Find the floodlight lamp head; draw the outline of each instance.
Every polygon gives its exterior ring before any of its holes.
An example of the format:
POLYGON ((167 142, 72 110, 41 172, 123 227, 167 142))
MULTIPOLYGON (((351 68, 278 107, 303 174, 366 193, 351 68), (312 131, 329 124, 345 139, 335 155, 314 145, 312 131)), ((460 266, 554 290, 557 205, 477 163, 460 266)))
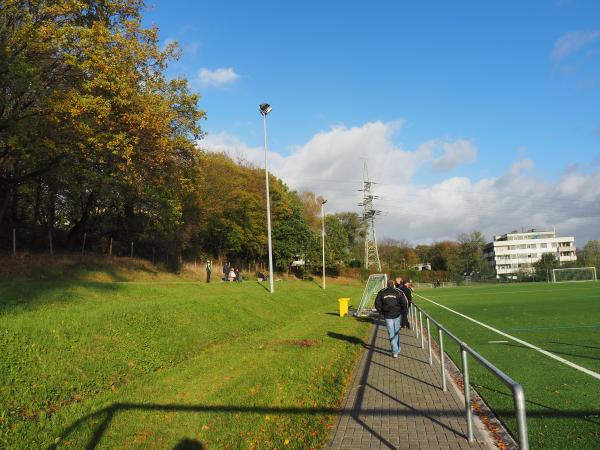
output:
POLYGON ((262 115, 266 117, 272 110, 272 108, 268 103, 264 103, 259 105, 259 110, 261 114, 262 115))

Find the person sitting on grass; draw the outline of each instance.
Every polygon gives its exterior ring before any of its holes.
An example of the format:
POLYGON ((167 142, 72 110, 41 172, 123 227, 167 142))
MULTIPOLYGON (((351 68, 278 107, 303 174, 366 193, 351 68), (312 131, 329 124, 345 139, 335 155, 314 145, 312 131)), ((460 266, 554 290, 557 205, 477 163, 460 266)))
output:
POLYGON ((243 281, 242 276, 240 270, 236 268, 237 269, 234 269, 236 280, 237 282, 241 282, 243 281))
POLYGON ((232 282, 236 280, 236 276, 234 268, 232 267, 229 272, 228 279, 228 281, 232 282))
POLYGON ((378 292, 375 302, 375 308, 384 318, 390 341, 392 356, 397 359, 400 349, 400 334, 401 316, 407 313, 408 305, 406 298, 403 292, 395 288, 394 280, 388 280, 387 287, 378 292))

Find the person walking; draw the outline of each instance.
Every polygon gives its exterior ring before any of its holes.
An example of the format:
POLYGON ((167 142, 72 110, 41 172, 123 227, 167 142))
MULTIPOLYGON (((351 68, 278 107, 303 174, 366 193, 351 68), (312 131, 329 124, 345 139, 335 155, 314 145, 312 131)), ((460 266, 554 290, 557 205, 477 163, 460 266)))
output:
POLYGON ((410 310, 412 303, 412 291, 408 285, 409 284, 400 277, 396 277, 396 288, 402 292, 405 296, 407 301, 407 308, 406 313, 402 315, 401 323, 401 327, 410 329, 410 321, 408 316, 408 312, 410 310))
POLYGON ((205 268, 206 270, 206 283, 210 283, 211 276, 212 270, 212 263, 210 259, 209 258, 206 262, 205 268))
POLYGON ((392 357, 397 358, 400 351, 400 334, 401 316, 407 312, 407 301, 403 292, 395 288, 395 284, 393 280, 388 280, 387 287, 381 290, 377 295, 375 302, 375 308, 384 318, 390 341, 392 357))

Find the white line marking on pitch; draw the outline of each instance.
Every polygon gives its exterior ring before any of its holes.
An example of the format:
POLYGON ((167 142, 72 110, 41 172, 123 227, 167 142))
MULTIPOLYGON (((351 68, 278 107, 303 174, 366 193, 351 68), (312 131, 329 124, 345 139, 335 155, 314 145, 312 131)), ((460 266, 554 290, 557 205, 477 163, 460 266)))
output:
POLYGON ((499 330, 484 323, 452 309, 439 303, 415 293, 415 295, 434 304, 455 314, 486 328, 523 345, 539 352, 562 363, 578 370, 600 380, 600 374, 584 367, 578 365, 543 349, 520 339, 499 330))
POLYGON ((504 340, 499 340, 495 341, 488 341, 488 343, 508 343, 508 341, 504 340))

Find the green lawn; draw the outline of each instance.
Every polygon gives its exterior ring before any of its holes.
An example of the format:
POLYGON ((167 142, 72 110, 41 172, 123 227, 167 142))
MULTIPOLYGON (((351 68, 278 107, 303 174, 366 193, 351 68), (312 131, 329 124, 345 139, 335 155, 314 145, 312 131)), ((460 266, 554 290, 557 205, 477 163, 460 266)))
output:
POLYGON ((368 329, 368 323, 335 316, 338 297, 348 296, 356 306, 362 286, 329 285, 325 292, 312 282, 283 281, 276 284, 276 293, 272 296, 257 282, 233 283, 146 283, 32 282, 0 282, 0 448, 94 447, 107 448, 171 448, 198 443, 209 448, 319 448, 324 445, 368 329))
MULTIPOLYGON (((574 363, 600 373, 600 282, 549 284, 542 283, 482 286, 423 290, 418 293, 439 303, 551 352, 574 363)), ((530 443, 533 449, 597 449, 600 441, 600 381, 478 325, 433 304, 416 297, 416 302, 468 344, 525 387, 530 443), (489 343, 506 339, 508 343, 489 343)), ((516 435, 516 429, 511 396, 508 389, 498 382, 472 359, 471 378, 477 390, 516 435)), ((459 353, 455 345, 448 339, 445 347, 460 368, 459 353)))

